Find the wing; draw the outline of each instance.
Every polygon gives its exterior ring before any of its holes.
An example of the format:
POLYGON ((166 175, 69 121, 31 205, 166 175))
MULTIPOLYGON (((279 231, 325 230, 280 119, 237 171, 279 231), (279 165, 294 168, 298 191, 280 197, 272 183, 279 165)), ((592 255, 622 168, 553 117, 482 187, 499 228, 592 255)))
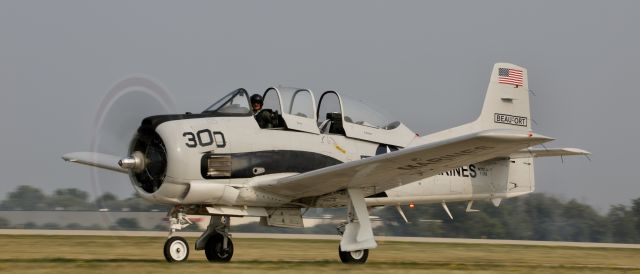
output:
POLYGON ((430 142, 389 153, 333 166, 275 180, 256 182, 254 187, 268 192, 293 198, 313 197, 349 188, 366 188, 368 193, 376 193, 422 179, 427 178, 460 166, 479 162, 497 157, 504 157, 528 147, 552 140, 551 138, 531 133, 529 131, 492 129, 459 136, 442 140, 430 142))

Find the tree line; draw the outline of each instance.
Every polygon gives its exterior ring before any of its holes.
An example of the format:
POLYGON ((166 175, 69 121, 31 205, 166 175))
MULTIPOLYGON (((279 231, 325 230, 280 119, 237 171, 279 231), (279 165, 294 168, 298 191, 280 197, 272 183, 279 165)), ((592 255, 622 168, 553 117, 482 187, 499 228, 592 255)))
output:
MULTIPOLYGON (((629 205, 612 205, 606 214, 599 213, 589 205, 574 200, 564 201, 542 193, 536 193, 520 197, 504 200, 498 209, 489 202, 476 202, 473 207, 479 212, 465 212, 467 203, 450 203, 448 206, 454 218, 452 221, 439 204, 418 205, 413 208, 406 206, 401 207, 409 222, 405 222, 395 207, 382 207, 373 209, 370 214, 377 217, 375 235, 430 237, 477 238, 500 239, 600 242, 640 243, 640 198, 633 199, 629 205)), ((0 210, 92 210, 127 211, 168 211, 170 206, 151 204, 136 195, 121 199, 110 193, 105 193, 91 201, 87 192, 73 188, 56 190, 49 195, 34 187, 28 186, 19 186, 0 203, 0 210)), ((310 229, 267 228, 256 224, 235 227, 233 231, 244 232, 282 232, 335 234, 337 228, 334 223, 319 225, 310 229)), ((319 209, 310 211, 305 217, 319 216, 328 214, 339 220, 345 216, 345 209, 319 209)), ((0 220, 0 228, 4 221, 0 220)))
POLYGON ((147 202, 136 194, 134 194, 130 197, 122 199, 111 193, 107 192, 97 197, 93 200, 89 200, 89 194, 85 191, 74 188, 57 189, 53 193, 49 195, 37 188, 31 186, 23 185, 18 187, 13 191, 8 193, 6 198, 0 204, 0 210, 26 210, 30 211, 41 210, 73 210, 77 211, 90 210, 129 211, 166 211, 170 208, 165 205, 154 204, 147 202))
MULTIPOLYGON (((640 243, 640 198, 632 200, 630 205, 612 205, 606 214, 600 214, 589 205, 574 200, 564 201, 542 193, 536 193, 505 200, 497 208, 490 202, 477 202, 472 206, 478 212, 466 212, 467 203, 449 203, 448 207, 455 219, 451 219, 440 204, 417 205, 413 208, 400 206, 410 223, 406 223, 394 206, 381 207, 373 209, 370 214, 373 218, 374 234, 381 236, 398 236, 502 239, 558 241, 629 243, 640 243)), ((319 224, 312 228, 299 229, 295 228, 267 228, 256 225, 245 225, 234 228, 236 232, 306 233, 336 234, 336 224, 319 224)), ((322 209, 314 212, 318 216, 329 214, 344 219, 346 209, 322 209)), ((311 217, 308 213, 305 217, 311 217)))
POLYGON ((556 241, 599 242, 632 243, 640 243, 640 197, 631 201, 631 206, 621 205, 612 205, 606 214, 600 214, 590 206, 572 199, 565 202, 540 192, 506 200, 497 208, 489 202, 479 202, 474 204, 474 208, 479 212, 466 212, 466 203, 450 204, 449 208, 454 218, 452 221, 439 204, 433 205, 417 206, 412 209, 407 207, 403 210, 411 223, 406 224, 394 207, 387 207, 380 209, 378 216, 382 217, 384 224, 378 228, 377 235, 386 235, 399 234, 407 236, 476 238, 556 241))

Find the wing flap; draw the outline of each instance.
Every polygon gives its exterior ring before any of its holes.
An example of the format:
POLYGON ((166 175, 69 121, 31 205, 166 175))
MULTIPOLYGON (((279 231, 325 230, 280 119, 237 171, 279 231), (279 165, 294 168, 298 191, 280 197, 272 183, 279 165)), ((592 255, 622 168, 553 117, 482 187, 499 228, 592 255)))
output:
POLYGON ((492 129, 437 141, 429 142, 416 146, 377 156, 333 166, 275 180, 257 182, 254 187, 268 192, 293 198, 299 198, 317 196, 349 188, 368 188, 370 193, 375 193, 439 174, 456 167, 467 164, 479 162, 497 157, 503 157, 525 148, 552 140, 551 138, 519 130, 500 130, 492 129))
POLYGON ((108 154, 93 152, 76 152, 72 153, 69 153, 62 156, 65 161, 92 166, 100 168, 118 172, 127 174, 128 170, 121 168, 118 164, 120 157, 108 154))

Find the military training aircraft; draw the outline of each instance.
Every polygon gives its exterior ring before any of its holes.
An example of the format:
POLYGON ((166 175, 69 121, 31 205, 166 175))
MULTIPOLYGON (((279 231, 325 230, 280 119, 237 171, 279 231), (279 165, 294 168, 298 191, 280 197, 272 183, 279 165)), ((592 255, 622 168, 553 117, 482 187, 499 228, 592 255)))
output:
POLYGON ((233 257, 234 249, 230 233, 230 217, 260 217, 263 225, 283 227, 303 227, 302 216, 306 209, 347 207, 346 221, 337 228, 342 236, 338 252, 343 263, 365 263, 370 249, 376 248, 369 212, 372 206, 396 206, 401 214, 400 205, 440 203, 450 216, 446 202, 459 201, 468 202, 467 211, 473 211, 472 202, 480 200, 492 201, 497 207, 501 200, 534 192, 533 159, 537 157, 579 155, 589 155, 587 151, 571 148, 550 149, 533 147, 554 139, 532 132, 529 99, 528 78, 526 68, 506 63, 496 63, 493 68, 481 113, 475 121, 421 137, 398 121, 390 120, 364 104, 333 91, 322 92, 316 107, 314 94, 308 89, 273 87, 267 89, 262 96, 252 96, 244 89, 238 89, 226 95, 201 113, 150 116, 144 119, 130 143, 128 156, 122 157, 94 152, 77 152, 64 155, 64 160, 128 174, 136 192, 150 202, 174 205, 168 215, 171 229, 164 247, 166 261, 177 262, 188 260, 189 244, 184 238, 172 234, 192 224, 187 215, 204 215, 212 217, 207 228, 195 243, 195 250, 204 250, 208 261, 227 262, 233 257))

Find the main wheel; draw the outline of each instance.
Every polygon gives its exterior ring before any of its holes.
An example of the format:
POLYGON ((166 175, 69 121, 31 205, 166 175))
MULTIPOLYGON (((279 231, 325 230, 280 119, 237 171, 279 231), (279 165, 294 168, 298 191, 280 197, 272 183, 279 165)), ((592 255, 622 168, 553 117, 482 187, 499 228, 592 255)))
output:
POLYGON ((170 238, 165 242, 164 249, 164 255, 165 259, 169 262, 179 262, 186 261, 188 257, 189 253, 189 247, 187 241, 183 237, 175 236, 170 238))
POLYGON ((227 247, 225 250, 223 247, 224 236, 220 234, 215 234, 209 238, 205 246, 205 254, 207 258, 210 262, 229 262, 233 255, 234 250, 233 243, 231 238, 227 237, 227 247))
POLYGON ((368 258, 368 256, 369 250, 367 249, 352 251, 348 252, 342 251, 340 247, 339 248, 339 256, 342 262, 346 264, 362 264, 366 262, 368 258))

